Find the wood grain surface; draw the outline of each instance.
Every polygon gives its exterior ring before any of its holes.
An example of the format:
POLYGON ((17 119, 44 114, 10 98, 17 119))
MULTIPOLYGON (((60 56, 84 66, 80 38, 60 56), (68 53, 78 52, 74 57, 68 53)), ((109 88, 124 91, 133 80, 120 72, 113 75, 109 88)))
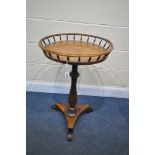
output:
POLYGON ((53 43, 52 43, 46 46, 47 49, 53 53, 60 55, 70 56, 73 57, 73 56, 77 57, 88 56, 88 57, 92 56, 96 56, 103 55, 110 52, 105 51, 107 50, 103 48, 102 47, 92 43, 81 41, 58 41, 53 43))

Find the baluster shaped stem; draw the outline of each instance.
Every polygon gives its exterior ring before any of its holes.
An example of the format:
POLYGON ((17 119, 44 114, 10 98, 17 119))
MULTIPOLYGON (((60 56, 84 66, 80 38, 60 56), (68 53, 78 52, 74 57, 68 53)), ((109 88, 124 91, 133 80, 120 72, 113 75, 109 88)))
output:
POLYGON ((79 76, 78 69, 78 65, 73 64, 72 67, 72 71, 70 72, 71 80, 71 86, 69 95, 68 99, 69 107, 69 116, 75 116, 75 109, 77 102, 77 91, 76 87, 77 79, 79 76))

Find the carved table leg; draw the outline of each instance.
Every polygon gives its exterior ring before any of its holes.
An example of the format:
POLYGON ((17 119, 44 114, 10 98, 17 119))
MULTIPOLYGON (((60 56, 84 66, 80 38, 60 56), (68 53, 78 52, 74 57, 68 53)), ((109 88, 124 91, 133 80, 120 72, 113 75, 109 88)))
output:
POLYGON ((72 71, 70 72, 71 80, 71 86, 69 95, 68 100, 69 105, 68 114, 70 117, 74 117, 76 112, 75 105, 76 107, 77 101, 77 92, 76 87, 77 79, 79 76, 79 74, 77 70, 78 66, 76 65, 72 65, 72 71))
POLYGON ((75 65, 72 65, 72 71, 70 72, 71 80, 71 86, 69 95, 68 100, 68 104, 63 104, 59 102, 57 103, 53 106, 52 107, 53 109, 62 111, 64 114, 67 121, 68 127, 67 140, 72 141, 74 125, 75 125, 76 121, 81 114, 85 112, 90 112, 94 110, 87 104, 81 104, 77 105, 77 93, 76 86, 77 78, 79 75, 78 70, 77 72, 77 67, 79 66, 75 65))

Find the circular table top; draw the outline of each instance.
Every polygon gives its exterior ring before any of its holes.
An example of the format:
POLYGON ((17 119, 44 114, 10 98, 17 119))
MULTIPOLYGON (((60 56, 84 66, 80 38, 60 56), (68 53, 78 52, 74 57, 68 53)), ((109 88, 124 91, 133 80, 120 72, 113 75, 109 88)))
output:
POLYGON ((83 34, 67 33, 63 34, 58 34, 45 37, 40 40, 39 43, 40 48, 42 49, 46 57, 47 57, 52 60, 63 63, 76 64, 91 64, 98 63, 106 59, 110 52, 112 51, 113 47, 112 43, 109 40, 95 36, 83 34))

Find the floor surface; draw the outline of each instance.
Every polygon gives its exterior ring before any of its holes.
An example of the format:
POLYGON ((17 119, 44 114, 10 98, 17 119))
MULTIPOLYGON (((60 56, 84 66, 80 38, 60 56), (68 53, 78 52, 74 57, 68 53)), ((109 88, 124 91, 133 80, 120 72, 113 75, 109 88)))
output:
POLYGON ((129 110, 128 99, 114 98, 104 97, 82 96, 78 96, 78 103, 88 103, 95 110, 90 113, 82 114, 77 122, 74 130, 73 141, 69 143, 66 139, 67 127, 65 118, 61 112, 57 111, 51 111, 51 107, 56 101, 60 101, 63 103, 67 103, 67 95, 57 94, 39 93, 31 92, 27 92, 27 155, 128 155, 129 153, 129 130, 128 132, 129 124, 128 116, 129 110))

